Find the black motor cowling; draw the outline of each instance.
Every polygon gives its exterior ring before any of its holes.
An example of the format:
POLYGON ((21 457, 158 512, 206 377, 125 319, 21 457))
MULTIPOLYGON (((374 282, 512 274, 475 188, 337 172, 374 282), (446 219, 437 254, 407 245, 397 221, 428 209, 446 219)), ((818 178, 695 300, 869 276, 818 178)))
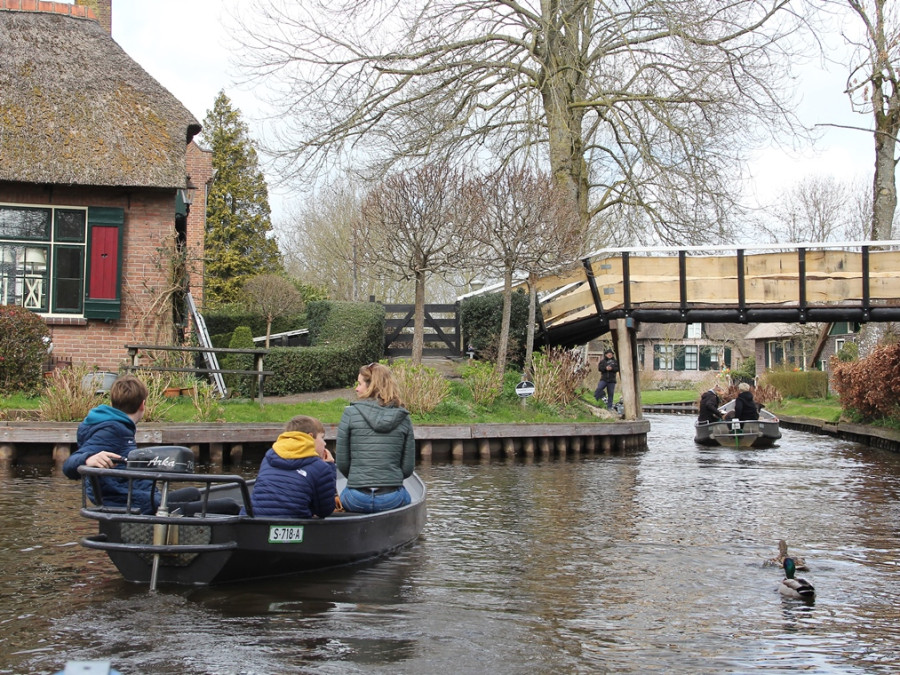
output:
POLYGON ((195 464, 195 458, 191 449, 183 446, 152 446, 133 450, 127 455, 126 468, 140 470, 179 473, 193 473, 195 464))

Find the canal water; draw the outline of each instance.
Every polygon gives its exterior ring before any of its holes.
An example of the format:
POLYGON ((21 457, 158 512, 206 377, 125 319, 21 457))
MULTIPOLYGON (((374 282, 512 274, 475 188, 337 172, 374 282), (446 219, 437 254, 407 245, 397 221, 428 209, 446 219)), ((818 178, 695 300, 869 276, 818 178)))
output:
POLYGON ((108 660, 123 674, 419 673, 897 673, 900 669, 900 456, 825 437, 786 430, 778 448, 759 450, 701 448, 692 443, 692 417, 652 416, 648 450, 622 455, 420 467, 429 489, 429 522, 421 540, 391 558, 362 566, 259 583, 200 589, 164 589, 157 593, 124 583, 102 553, 81 548, 76 541, 93 528, 77 516, 79 485, 45 469, 19 467, 0 477, 0 673, 54 673, 69 660, 108 660), (815 604, 784 599, 775 591, 783 572, 763 565, 782 537, 810 566, 802 575, 817 587, 815 604))

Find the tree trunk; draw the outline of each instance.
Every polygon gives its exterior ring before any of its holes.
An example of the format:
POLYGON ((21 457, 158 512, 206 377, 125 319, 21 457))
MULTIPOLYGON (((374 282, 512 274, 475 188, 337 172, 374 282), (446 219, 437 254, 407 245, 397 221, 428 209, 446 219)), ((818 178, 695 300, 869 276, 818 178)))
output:
POLYGON ((525 378, 531 380, 533 372, 533 348, 535 332, 537 306, 536 299, 536 285, 537 275, 533 273, 529 273, 529 306, 527 328, 526 347, 524 369, 525 378))
POLYGON ((873 218, 870 236, 871 240, 888 240, 892 238, 892 223, 897 204, 896 178, 895 173, 896 165, 895 156, 897 124, 889 124, 889 118, 876 112, 876 119, 875 144, 876 151, 875 170, 873 185, 873 218))
POLYGON ((549 156, 552 174, 575 202, 583 224, 589 221, 589 191, 588 168, 585 160, 582 132, 583 108, 573 106, 574 101, 583 99, 585 65, 578 42, 579 33, 578 28, 590 3, 579 0, 565 0, 561 2, 542 2, 542 10, 546 24, 547 47, 539 54, 543 63, 541 91, 548 134, 549 156), (573 4, 581 6, 574 9, 573 4))
POLYGON ((412 348, 411 362, 416 365, 420 365, 422 361, 424 344, 425 290, 425 271, 417 270, 415 276, 415 298, 414 321, 414 328, 412 348))
POLYGON ((510 322, 512 298, 512 270, 507 268, 504 273, 503 304, 502 310, 501 327, 499 339, 496 367, 497 372, 502 375, 505 371, 509 341, 510 322))

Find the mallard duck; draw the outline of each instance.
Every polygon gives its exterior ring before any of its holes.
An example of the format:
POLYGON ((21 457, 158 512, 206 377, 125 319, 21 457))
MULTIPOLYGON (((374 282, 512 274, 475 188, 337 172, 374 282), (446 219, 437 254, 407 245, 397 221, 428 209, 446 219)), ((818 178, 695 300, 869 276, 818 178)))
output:
POLYGON ((815 589, 809 582, 804 579, 794 577, 796 566, 793 558, 788 557, 782 562, 786 577, 782 581, 778 589, 781 594, 787 597, 806 600, 812 600, 815 596, 815 589))
MULTIPOLYGON (((787 544, 785 540, 779 540, 778 543, 779 554, 775 557, 765 561, 764 566, 770 566, 782 568, 785 560, 788 556, 787 544)), ((794 561, 796 571, 808 571, 808 567, 802 557, 796 556, 790 556, 794 561)))

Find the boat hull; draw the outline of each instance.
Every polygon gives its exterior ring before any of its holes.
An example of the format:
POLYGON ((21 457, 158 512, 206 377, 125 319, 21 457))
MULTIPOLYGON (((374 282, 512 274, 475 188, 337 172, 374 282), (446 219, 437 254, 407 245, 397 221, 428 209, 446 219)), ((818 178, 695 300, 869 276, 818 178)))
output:
MULTIPOLYGON (((82 541, 86 547, 105 550, 126 581, 145 584, 209 585, 279 576, 355 563, 386 555, 413 542, 420 534, 426 522, 425 486, 416 474, 403 483, 413 498, 411 504, 401 508, 373 514, 337 513, 323 519, 290 519, 208 514, 204 517, 179 518, 103 512, 92 506, 87 509, 99 523, 99 533, 82 541)), ((237 495, 236 491, 225 488, 210 494, 216 498, 237 495)))
MULTIPOLYGON (((762 408, 759 420, 739 422, 736 428, 733 420, 724 420, 712 422, 695 422, 695 443, 708 446, 742 447, 747 448, 772 448, 781 437, 780 424, 778 417, 762 408)), ((720 408, 720 412, 726 415, 732 402, 720 408)))

